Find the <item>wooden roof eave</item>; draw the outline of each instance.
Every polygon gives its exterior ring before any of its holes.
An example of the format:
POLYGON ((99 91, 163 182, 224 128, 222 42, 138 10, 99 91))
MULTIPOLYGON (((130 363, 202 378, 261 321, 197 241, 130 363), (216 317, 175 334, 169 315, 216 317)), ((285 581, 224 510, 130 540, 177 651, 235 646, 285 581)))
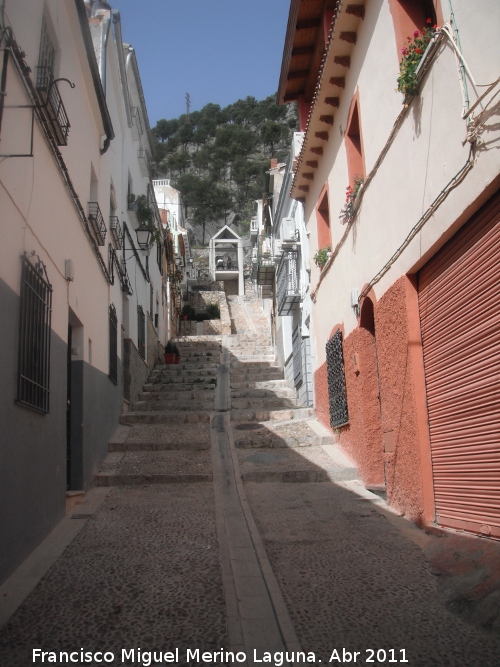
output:
MULTIPOLYGON (((356 43, 356 34, 359 23, 364 18, 364 13, 358 12, 354 14, 349 11, 354 5, 344 1, 339 4, 339 11, 333 18, 324 56, 318 76, 301 150, 297 157, 295 172, 290 190, 290 196, 295 199, 303 199, 307 194, 315 172, 321 161, 321 157, 335 122, 335 109, 339 106, 349 69, 350 59, 356 43), (315 165, 311 171, 311 163, 315 165)), ((356 0, 355 7, 364 6, 364 0, 356 0)))

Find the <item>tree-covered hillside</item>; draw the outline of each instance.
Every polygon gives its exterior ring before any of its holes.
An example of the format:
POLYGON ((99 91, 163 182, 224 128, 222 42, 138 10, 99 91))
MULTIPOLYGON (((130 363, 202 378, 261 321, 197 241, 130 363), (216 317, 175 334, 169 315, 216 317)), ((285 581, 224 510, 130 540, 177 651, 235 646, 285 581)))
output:
POLYGON ((157 142, 154 168, 157 178, 171 178, 173 187, 181 191, 188 225, 197 241, 206 242, 206 225, 210 229, 219 227, 223 224, 237 224, 240 232, 246 230, 253 212, 253 200, 261 197, 265 187, 265 173, 269 168, 271 158, 284 159, 289 149, 292 132, 298 128, 295 105, 277 106, 273 95, 262 101, 249 97, 223 108, 215 104, 208 104, 200 110, 171 120, 161 119, 152 130, 157 142))

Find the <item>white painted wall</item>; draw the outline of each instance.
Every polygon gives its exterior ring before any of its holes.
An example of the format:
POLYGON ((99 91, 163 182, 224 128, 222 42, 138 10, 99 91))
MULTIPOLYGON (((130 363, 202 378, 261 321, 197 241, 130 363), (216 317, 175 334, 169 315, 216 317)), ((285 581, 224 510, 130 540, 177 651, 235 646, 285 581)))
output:
MULTIPOLYGON (((344 323, 346 337, 356 326, 358 322, 350 305, 351 288, 361 290, 388 261, 429 206, 467 160, 471 146, 462 144, 466 136, 466 124, 462 117, 462 90, 455 55, 445 40, 420 88, 420 94, 413 99, 395 139, 366 192, 355 224, 319 289, 313 311, 317 345, 317 365, 325 361, 325 343, 335 323, 344 323)), ((387 2, 368 2, 366 6, 366 18, 361 22, 339 109, 335 112, 335 122, 306 201, 306 213, 311 259, 318 248, 315 207, 322 187, 327 183, 329 192, 332 248, 336 247, 346 230, 337 218, 345 202, 345 189, 348 184, 347 161, 343 134, 352 97, 359 90, 361 126, 367 175, 371 171, 401 110, 402 95, 394 91, 399 70, 393 25, 387 2)), ((483 137, 486 143, 475 151, 474 167, 461 184, 452 191, 397 261, 374 287, 377 300, 403 274, 416 271, 454 231, 464 211, 477 209, 492 193, 488 188, 500 172, 498 114, 486 122, 483 137)), ((453 0, 453 6, 465 58, 477 83, 489 83, 500 75, 500 45, 496 36, 500 29, 500 14, 497 1, 487 0, 474 7, 465 0, 453 0)), ((317 286, 320 272, 311 260, 311 289, 317 286)), ((471 104, 478 97, 470 80, 468 85, 471 104)), ((449 15, 448 5, 443 2, 445 21, 449 15)))

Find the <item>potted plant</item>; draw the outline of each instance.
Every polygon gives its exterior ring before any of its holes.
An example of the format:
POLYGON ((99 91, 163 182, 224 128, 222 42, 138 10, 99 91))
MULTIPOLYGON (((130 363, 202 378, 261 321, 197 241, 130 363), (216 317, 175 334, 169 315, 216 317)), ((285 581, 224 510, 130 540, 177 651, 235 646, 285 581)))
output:
POLYGON ((127 203, 129 212, 130 211, 135 211, 136 209, 136 195, 132 193, 129 193, 127 197, 127 203))
POLYGON ((340 213, 339 218, 342 224, 349 224, 355 219, 355 205, 356 199, 364 183, 364 178, 360 176, 356 176, 354 179, 354 187, 347 186, 346 191, 346 200, 343 208, 340 213))
POLYGON ((181 315, 183 320, 192 320, 196 317, 196 312, 194 308, 191 304, 185 304, 183 307, 181 315))
POLYGON ((168 341, 165 347, 164 355, 165 363, 168 364, 179 364, 180 356, 178 348, 172 341, 168 341))
POLYGON ((413 34, 413 40, 409 35, 407 39, 408 45, 402 49, 402 59, 400 65, 400 72, 397 81, 398 86, 397 90, 405 95, 405 98, 416 94, 418 90, 417 70, 429 44, 435 35, 439 30, 437 25, 432 25, 431 19, 427 19, 425 27, 421 31, 415 30, 413 34))
POLYGON ((318 250, 313 258, 317 266, 322 270, 326 264, 331 254, 331 249, 330 244, 324 248, 318 250))

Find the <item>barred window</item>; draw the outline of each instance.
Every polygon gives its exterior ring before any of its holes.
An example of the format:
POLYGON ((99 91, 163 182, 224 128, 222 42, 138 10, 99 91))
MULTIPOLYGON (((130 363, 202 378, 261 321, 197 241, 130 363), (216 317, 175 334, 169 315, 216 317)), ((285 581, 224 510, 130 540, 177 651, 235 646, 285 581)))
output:
POLYGON ((50 354, 52 287, 48 279, 45 266, 40 259, 33 256, 29 257, 25 254, 22 258, 20 301, 19 347, 18 364, 18 383, 17 402, 45 413, 49 413, 50 354))
POLYGON ((349 422, 344 366, 342 344, 342 334, 339 328, 326 344, 326 359, 330 416, 330 423, 332 427, 339 427, 349 422))
POLYGON ((118 330, 116 309, 112 303, 109 307, 109 378, 116 386, 118 377, 118 352, 117 348, 118 340, 118 330))
POLYGON ((143 310, 141 306, 138 306, 138 346, 139 354, 145 359, 145 349, 146 345, 145 344, 146 340, 145 335, 145 315, 143 310))

